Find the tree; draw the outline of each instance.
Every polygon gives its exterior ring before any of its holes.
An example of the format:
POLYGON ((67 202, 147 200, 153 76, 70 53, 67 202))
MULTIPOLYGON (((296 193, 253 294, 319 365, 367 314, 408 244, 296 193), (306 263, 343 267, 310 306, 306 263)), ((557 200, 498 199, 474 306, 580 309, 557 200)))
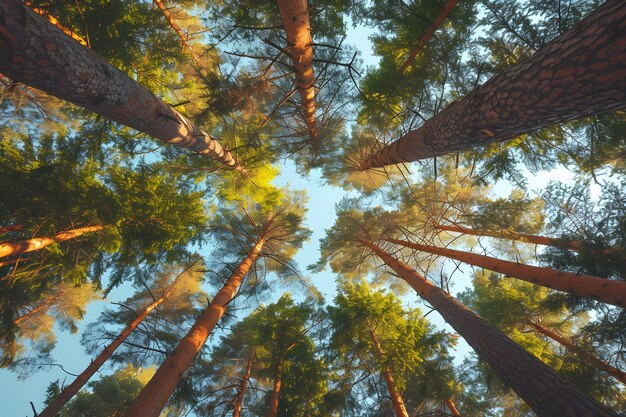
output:
POLYGON ((442 316, 468 343, 518 394, 539 416, 599 415, 614 416, 615 414, 584 393, 576 386, 559 375, 506 336, 448 294, 422 277, 408 265, 395 258, 371 241, 371 235, 380 223, 380 219, 368 222, 363 213, 353 209, 338 213, 338 219, 335 225, 327 232, 327 236, 322 245, 322 262, 332 259, 331 265, 336 272, 349 272, 359 260, 373 253, 412 287, 418 295, 435 308, 442 316), (345 242, 353 243, 347 246, 345 242))
MULTIPOLYGON (((252 246, 215 296, 207 308, 203 311, 187 334, 163 363, 130 408, 126 411, 125 415, 158 416, 183 374, 189 367, 217 323, 224 314, 227 306, 235 296, 244 279, 255 262, 262 255, 264 250, 270 254, 274 261, 283 262, 277 255, 281 250, 287 254, 287 262, 308 234, 299 224, 303 214, 302 199, 295 195, 285 198, 281 205, 269 213, 262 208, 250 217, 252 233, 243 236, 252 241, 252 246)), ((227 232, 233 234, 233 229, 226 228, 227 232)), ((232 238, 238 243, 238 235, 232 238)))
POLYGON ((453 103, 418 129, 412 131, 373 155, 360 166, 365 169, 431 157, 483 145, 498 140, 502 140, 555 123, 623 108, 625 104, 620 93, 624 88, 625 80, 621 71, 620 59, 610 60, 624 52, 620 46, 623 38, 620 28, 626 12, 619 1, 609 1, 584 19, 571 30, 555 39, 527 60, 516 65, 479 87, 463 98, 453 103), (594 52, 589 52, 588 45, 594 45, 594 52), (519 100, 522 96, 524 100, 523 107, 519 100))
POLYGON ((1 71, 13 79, 35 87, 55 96, 68 101, 164 141, 216 159, 229 167, 245 172, 232 155, 191 121, 117 69, 104 61, 93 52, 68 37, 18 1, 4 2, 0 14, 3 32, 12 35, 4 36, 0 45, 1 71), (64 69, 73 68, 73 72, 64 69))

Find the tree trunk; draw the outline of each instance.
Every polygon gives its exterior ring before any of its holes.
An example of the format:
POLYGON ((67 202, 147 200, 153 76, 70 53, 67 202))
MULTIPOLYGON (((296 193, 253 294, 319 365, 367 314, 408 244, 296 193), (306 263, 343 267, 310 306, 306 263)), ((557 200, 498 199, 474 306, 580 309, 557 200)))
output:
POLYGON ((315 90, 314 85, 315 79, 313 67, 313 42, 310 25, 307 0, 276 0, 280 16, 283 24, 287 40, 289 54, 292 60, 296 79, 296 86, 300 94, 304 112, 304 118, 312 143, 315 148, 319 147, 315 111, 315 90))
POLYGON ((18 231, 22 229, 23 227, 24 226, 17 224, 19 225, 12 225, 4 226, 0 227, 0 234, 5 234, 11 231, 18 231))
POLYGON ((487 362, 502 378, 530 407, 540 417, 617 417, 617 415, 596 401, 510 339, 501 331, 492 326, 453 297, 431 283, 406 264, 396 259, 371 242, 358 239, 360 243, 370 249, 413 288, 417 294, 439 312, 446 322, 452 326, 467 342, 481 358, 487 362))
MULTIPOLYGON (((400 394, 396 391, 394 378, 389 367, 385 366, 383 370, 383 376, 385 380, 396 417, 409 417, 403 400, 400 394)), ((381 361, 381 366, 384 361, 384 352, 378 338, 372 329, 368 327, 371 335, 376 347, 378 355, 381 361)))
POLYGON ((281 358, 278 364, 276 371, 274 383, 273 387, 268 410, 268 417, 277 417, 278 406, 279 402, 280 393, 282 382, 283 362, 281 358))
POLYGON ((626 306, 626 281, 612 280, 589 275, 579 274, 547 268, 516 263, 478 254, 427 245, 422 245, 407 241, 390 238, 386 241, 421 251, 443 256, 486 269, 528 282, 582 297, 592 298, 602 302, 622 307, 626 306))
POLYGON ((0 243, 0 258, 12 255, 16 255, 30 252, 40 250, 55 243, 59 243, 67 240, 76 238, 84 234, 103 230, 104 226, 98 225, 96 226, 89 226, 71 230, 60 232, 51 237, 35 238, 14 242, 8 242, 0 243))
POLYGON ((220 318, 224 315, 227 305, 234 297, 248 271, 260 254, 266 237, 262 236, 256 243, 250 252, 238 266, 211 302, 198 318, 195 323, 178 345, 173 352, 161 365, 152 378, 124 414, 123 417, 158 417, 175 388, 183 374, 190 366, 220 318))
POLYGON ((445 403, 449 410, 452 415, 452 416, 457 417, 462 417, 462 416, 456 407, 455 403, 449 398, 445 400, 445 403))
POLYGON ((55 417, 62 409, 99 369, 132 332, 148 315, 152 311, 166 300, 170 295, 177 280, 174 280, 160 298, 156 300, 151 304, 126 327, 90 364, 81 374, 77 376, 73 382, 64 389, 38 416, 41 417, 55 417))
POLYGON ((20 316, 15 319, 14 320, 14 324, 18 325, 23 321, 42 311, 47 311, 51 304, 54 299, 54 297, 52 297, 48 300, 44 300, 44 302, 38 306, 32 309, 20 316))
POLYGON ((29 9, 20 0, 1 0, 0 5, 0 72, 13 79, 80 106, 163 141, 202 154, 211 156, 229 167, 245 172, 228 151, 189 120, 122 72, 107 63, 93 52, 67 37, 57 28, 29 9))
POLYGON ((167 21, 169 25, 176 33, 179 37, 183 46, 190 52, 190 55, 195 64, 199 64, 199 58, 188 42, 188 37, 184 33, 178 24, 177 24, 168 8, 165 5, 162 0, 153 0, 153 1, 161 11, 167 21))
POLYGON ((87 41, 74 32, 69 28, 61 23, 58 19, 51 15, 46 11, 42 9, 33 6, 30 1, 25 1, 24 4, 32 9, 36 13, 42 16, 68 36, 78 42, 82 45, 87 47, 89 46, 87 41))
POLYGON ((253 349, 249 354, 248 361, 246 371, 244 375, 240 389, 237 395, 233 415, 233 417, 240 417, 242 409, 244 397, 248 382, 250 378, 253 361, 255 353, 253 349))
POLYGON ((443 8, 440 13, 435 20, 431 25, 426 32, 421 38, 416 46, 412 51, 410 55, 399 71, 402 75, 413 63, 415 59, 420 52, 430 40, 438 28, 440 27, 444 20, 457 4, 458 0, 447 0, 443 8))
POLYGON ((525 323, 535 329, 539 333, 558 343, 581 358, 593 364, 600 369, 617 379, 624 384, 626 384, 626 373, 612 366, 608 363, 600 359, 583 348, 572 343, 571 341, 557 333, 549 329, 544 327, 539 323, 526 318, 525 323))
POLYGON ((578 118, 626 108, 626 67, 626 9, 623 0, 609 0, 597 10, 582 20, 573 28, 555 39, 528 59, 513 66, 463 97, 426 122, 419 128, 410 132, 373 155, 361 165, 361 170, 432 157, 482 146, 492 142, 507 139, 557 123, 561 123, 578 118))
MULTIPOLYGON (((542 236, 513 232, 507 231, 499 234, 494 232, 488 231, 478 230, 459 225, 447 225, 435 224, 434 227, 436 229, 465 234, 477 236, 498 238, 503 239, 509 239, 534 244, 563 248, 576 251, 580 251, 582 247, 581 241, 570 241, 542 236)), ((594 252, 607 255, 621 255, 623 250, 613 247, 609 247, 600 251, 594 252)))

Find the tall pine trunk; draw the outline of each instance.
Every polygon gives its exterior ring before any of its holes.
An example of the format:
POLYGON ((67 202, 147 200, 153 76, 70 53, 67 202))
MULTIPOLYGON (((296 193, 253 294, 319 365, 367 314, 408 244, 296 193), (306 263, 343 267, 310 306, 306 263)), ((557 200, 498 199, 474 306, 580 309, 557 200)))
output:
MULTIPOLYGON (((403 400, 401 396, 397 391, 395 387, 395 382, 391 370, 388 366, 384 366, 383 372, 383 376, 386 382, 388 391, 396 417, 409 417, 403 400)), ((381 365, 384 361, 384 351, 377 336, 373 330, 370 327, 369 330, 377 350, 377 353, 381 361, 381 365)))
POLYGON ((181 43, 189 52, 192 59, 195 64, 199 64, 199 58, 189 43, 188 38, 174 19, 171 12, 167 7, 162 0, 153 0, 154 4, 160 9, 163 15, 172 29, 177 34, 181 41, 181 43))
POLYGON ((82 45, 88 47, 88 42, 69 28, 61 23, 57 18, 49 14, 47 11, 40 8, 34 7, 30 1, 25 1, 24 4, 32 9, 36 13, 42 16, 52 24, 58 28, 64 33, 82 45))
POLYGON ((610 0, 567 32, 559 36, 528 59, 515 65, 451 104, 444 110, 426 122, 419 128, 410 132, 373 155, 359 167, 364 169, 417 160, 469 149, 507 139, 557 123, 561 123, 578 118, 626 108, 626 8, 623 0, 610 0))
POLYGON ((449 398, 445 400, 445 403, 449 410, 452 416, 457 417, 462 417, 455 404, 452 400, 452 399, 449 398))
POLYGON ((274 383, 268 409, 268 417, 277 417, 278 407, 281 388, 282 387, 283 361, 284 360, 280 359, 277 366, 274 379, 274 383))
POLYGON ((397 239, 390 238, 386 241, 421 251, 454 259, 465 263, 483 268, 525 281, 578 296, 595 299, 602 302, 622 307, 626 306, 626 281, 612 280, 589 275, 579 274, 542 267, 527 265, 462 251, 428 245, 424 245, 397 239))
POLYGON ((139 315, 98 355, 82 373, 78 375, 72 383, 63 389, 59 395, 37 416, 42 417, 55 417, 72 398, 90 379, 134 330, 140 325, 147 316, 170 296, 177 281, 175 279, 169 286, 162 296, 146 307, 143 312, 139 315))
POLYGON ((12 255, 17 255, 34 251, 40 250, 55 243, 58 243, 79 237, 87 233, 95 232, 103 230, 104 227, 100 225, 89 226, 61 232, 51 237, 26 239, 21 241, 0 243, 0 258, 12 255))
POLYGON ((80 106, 173 145, 185 148, 191 151, 210 156, 232 168, 245 172, 230 153, 188 119, 125 74, 104 61, 92 51, 65 35, 62 31, 28 8, 19 0, 1 0, 0 5, 0 72, 13 79, 80 106))
POLYGON ((241 415, 246 388, 250 378, 255 352, 256 351, 252 350, 249 355, 246 370, 242 381, 241 386, 237 395, 234 409, 233 413, 233 417, 240 417, 241 415))
POLYGON ((238 266, 208 306, 198 318, 192 327, 179 343, 171 355, 166 358, 154 375, 122 417, 158 417, 185 371, 190 367, 197 354, 204 344, 215 326, 224 314, 228 303, 233 299, 249 270, 260 254, 266 237, 262 235, 249 253, 238 266))
MULTIPOLYGON (((563 248, 575 251, 580 251, 583 246, 580 241, 566 240, 536 235, 527 234, 507 231, 502 233, 498 233, 490 231, 480 230, 470 228, 460 225, 447 225, 435 224, 433 227, 440 230, 484 237, 491 237, 503 239, 509 239, 534 244, 563 248)), ((595 252, 607 255, 619 255, 624 251, 614 247, 608 247, 599 251, 595 252)))
POLYGON ((539 323, 530 319, 526 319, 525 322, 539 333, 556 342, 581 358, 607 373, 617 379, 624 384, 626 384, 626 372, 620 370, 592 354, 583 348, 574 344, 570 340, 555 332, 543 326, 539 323))
POLYGON ((396 259, 374 244, 365 240, 357 241, 372 250, 381 260, 409 284, 417 294, 436 309, 447 323, 451 325, 466 341, 482 359, 486 361, 517 394, 524 400, 539 417, 617 417, 617 415, 596 401, 573 384, 510 339, 501 331, 492 326, 453 297, 428 281, 406 264, 396 259))
POLYGON ((443 8, 440 13, 429 27, 426 32, 421 38, 399 71, 400 73, 404 73, 413 63, 418 54, 420 53, 433 36, 436 31, 441 25, 445 19, 457 4, 458 0, 447 0, 443 8))
POLYGON ((313 42, 310 24, 307 0, 276 0, 288 43, 288 52, 292 60, 296 79, 296 86, 299 92, 304 110, 304 120, 310 135, 312 146, 319 147, 315 111, 315 77, 313 67, 313 42))

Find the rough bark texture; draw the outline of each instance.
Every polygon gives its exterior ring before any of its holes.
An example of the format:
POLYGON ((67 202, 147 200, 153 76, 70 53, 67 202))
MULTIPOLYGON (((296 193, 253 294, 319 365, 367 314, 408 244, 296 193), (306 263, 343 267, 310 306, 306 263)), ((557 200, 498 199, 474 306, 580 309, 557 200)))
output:
POLYGON ((315 79, 313 67, 313 42, 309 17, 307 0, 276 0, 288 43, 288 51, 293 63, 296 79, 296 86, 300 94, 304 112, 304 118, 313 146, 318 146, 318 137, 315 112, 315 90, 314 85, 315 79))
MULTIPOLYGON (((386 383, 388 391, 396 417, 409 417, 403 400, 401 396, 397 391, 395 387, 395 382, 389 366, 385 366, 382 373, 386 383)), ((369 330, 377 350, 378 356, 382 362, 384 359, 384 352, 379 340, 374 331, 370 328, 369 330)))
POLYGON ((153 1, 161 11, 167 21, 169 25, 176 33, 179 37, 184 48, 188 50, 191 56, 193 61, 197 64, 199 62, 199 58, 189 43, 188 38, 176 22, 172 15, 170 11, 165 5, 162 0, 153 0, 153 1))
POLYGON ((260 254, 266 237, 261 237, 250 252, 238 266, 211 302, 209 306, 203 311, 187 334, 179 343, 171 355, 165 360, 128 410, 124 413, 122 417, 158 417, 175 388, 183 374, 191 365, 197 354, 204 344, 217 323, 224 314, 228 303, 232 300, 248 271, 260 254))
POLYGON ((151 312, 166 300, 171 294, 175 281, 162 296, 151 304, 126 327, 90 364, 71 384, 64 388, 62 392, 37 416, 42 417, 55 417, 62 409, 73 397, 90 379, 108 359, 132 332, 148 315, 151 312))
POLYGON ((570 351, 578 355, 582 359, 593 364, 600 369, 617 379, 626 385, 626 373, 612 366, 608 363, 598 358, 586 350, 572 343, 570 340, 532 320, 528 319, 525 322, 539 333, 558 343, 570 351))
POLYGON ((443 256, 486 269, 504 274, 508 276, 556 290, 566 292, 577 296, 595 299, 602 302, 622 307, 626 306, 626 281, 612 280, 589 275, 579 274, 542 267, 527 265, 482 255, 440 247, 419 244, 402 240, 390 238, 389 242, 397 244, 421 251, 443 256))
POLYGON ((448 0, 444 5, 444 6, 440 13, 435 20, 427 30, 425 34, 421 38, 415 48, 414 48, 404 64, 402 66, 399 72, 404 73, 413 63, 415 59, 429 41, 448 15, 454 8, 458 2, 458 0, 448 0))
POLYGON ((280 392, 282 384, 283 363, 281 359, 278 364, 276 371, 272 392, 268 409, 268 417, 277 417, 278 406, 279 402, 280 392))
POLYGON ((249 355, 246 370, 242 381, 241 386, 237 395, 233 413, 233 417, 240 417, 242 409, 244 397, 248 382, 250 378, 252 367, 253 362, 255 354, 254 349, 249 355))
POLYGON ((16 255, 39 250, 55 243, 59 243, 67 240, 76 238, 84 234, 92 232, 101 231, 104 226, 90 226, 61 232, 51 237, 35 238, 14 242, 8 242, 0 243, 0 258, 12 255, 16 255))
MULTIPOLYGON (((507 231, 499 234, 489 231, 478 230, 459 225, 445 225, 435 224, 434 228, 442 230, 477 236, 485 236, 505 239, 509 239, 534 244, 563 248, 576 251, 581 251, 583 244, 578 241, 571 241, 521 233, 511 232, 507 231)), ((613 247, 609 247, 595 253, 600 253, 608 255, 621 255, 623 250, 613 247)))
POLYGON ((234 159, 230 153, 192 122, 129 77, 100 58, 93 52, 62 34, 60 30, 26 7, 18 0, 1 0, 0 5, 0 72, 13 79, 80 106, 173 145, 185 148, 197 153, 210 156, 232 168, 244 171, 234 159))
POLYGON ((609 0, 596 11, 577 24, 574 28, 555 39, 527 60, 515 65, 451 104, 439 114, 425 122, 423 126, 408 133, 372 156, 362 164, 361 169, 365 169, 416 160, 469 149, 539 129, 552 124, 565 122, 577 118, 626 108, 626 3, 622 0, 609 0))
POLYGON ((501 331, 492 326, 453 297, 428 281, 406 264, 396 259, 369 241, 359 240, 359 242, 370 249, 401 277, 451 325, 467 342, 481 358, 485 360, 518 395, 524 400, 539 417, 617 417, 617 415, 596 401, 573 384, 510 339, 501 331))
POLYGON ((452 416, 457 417, 462 417, 462 416, 456 407, 455 403, 450 399, 446 399, 445 402, 445 403, 449 410, 452 416))
POLYGON ((30 1, 25 1, 24 4, 32 9, 33 11, 47 19, 49 22, 58 28, 64 33, 79 43, 84 46, 89 46, 87 41, 74 32, 69 28, 61 23, 57 18, 51 15, 46 11, 42 9, 34 7, 30 1))

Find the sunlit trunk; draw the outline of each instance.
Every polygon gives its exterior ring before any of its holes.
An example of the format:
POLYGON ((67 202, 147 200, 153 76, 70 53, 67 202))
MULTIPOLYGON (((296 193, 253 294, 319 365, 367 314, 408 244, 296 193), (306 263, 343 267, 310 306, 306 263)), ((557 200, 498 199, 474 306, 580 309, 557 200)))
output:
POLYGON ((249 355, 246 369, 236 400, 233 415, 233 417, 240 417, 242 409, 244 397, 248 382, 250 378, 253 361, 255 353, 253 349, 249 355))
POLYGON ((33 11, 42 16, 68 36, 78 42, 82 45, 89 47, 88 42, 69 28, 61 23, 57 18, 51 15, 46 11, 42 9, 33 6, 30 1, 25 1, 24 4, 32 9, 33 11))
POLYGON ((175 32, 179 37, 183 46, 188 50, 195 64, 199 63, 199 58, 188 42, 188 38, 174 19, 171 13, 167 7, 162 0, 153 0, 153 1, 161 11, 167 21, 169 25, 175 32))
POLYGON ((204 344, 217 323, 224 314, 228 303, 233 299, 250 268, 254 263, 260 254, 266 237, 262 236, 256 243, 250 252, 238 266, 216 295, 207 308, 203 311, 187 334, 179 343, 171 355, 167 357, 133 403, 123 415, 125 417, 158 417, 185 371, 190 367, 197 354, 204 344))
POLYGON ((428 245, 424 245, 402 240, 390 238, 389 242, 437 255, 439 255, 493 271, 501 273, 511 277, 581 297, 592 298, 602 302, 622 307, 626 306, 626 281, 612 280, 589 275, 579 274, 542 267, 527 265, 473 253, 428 245))
POLYGON ((449 410, 452 416, 457 417, 462 417, 462 416, 456 407, 455 403, 450 399, 446 399, 445 402, 445 403, 449 410))
POLYGON ((58 243, 79 237, 87 233, 95 232, 103 230, 104 227, 100 225, 96 225, 60 232, 51 237, 26 239, 21 241, 0 243, 0 258, 12 255, 16 255, 30 252, 40 250, 55 243, 58 243))
POLYGON ((389 267, 393 270, 415 290, 417 294, 432 306, 474 350, 531 408, 540 417, 618 417, 606 408, 506 336, 503 332, 497 329, 445 292, 421 276, 408 265, 396 259, 374 244, 365 240, 357 241, 371 250, 389 267))

